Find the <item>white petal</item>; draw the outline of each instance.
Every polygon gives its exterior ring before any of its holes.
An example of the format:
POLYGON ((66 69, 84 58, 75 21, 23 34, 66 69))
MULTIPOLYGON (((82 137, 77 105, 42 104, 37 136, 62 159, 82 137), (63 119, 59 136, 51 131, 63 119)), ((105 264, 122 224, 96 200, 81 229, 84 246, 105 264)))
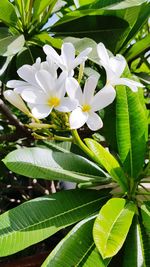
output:
POLYGON ((87 48, 80 53, 75 59, 73 63, 72 68, 73 69, 82 63, 87 60, 88 56, 92 50, 92 48, 88 47, 90 48, 87 48))
POLYGON ((83 96, 81 88, 79 84, 75 78, 69 77, 66 80, 66 89, 68 96, 72 99, 76 99, 78 100, 80 104, 82 104, 83 98, 83 96))
POLYGON ((124 70, 126 65, 126 61, 124 57, 118 54, 117 56, 113 57, 111 57, 109 63, 110 61, 110 67, 116 75, 118 77, 120 77, 122 74, 124 70))
POLYGON ((58 66, 53 62, 49 56, 47 56, 46 59, 46 61, 41 63, 41 69, 44 69, 51 73, 54 78, 57 78, 57 72, 58 66))
POLYGON ((19 109, 24 113, 28 115, 31 113, 29 111, 22 99, 17 93, 12 90, 7 90, 4 92, 4 96, 7 100, 8 101, 13 105, 19 109))
POLYGON ((81 108, 78 107, 78 108, 71 112, 73 113, 70 114, 69 121, 71 130, 72 129, 77 129, 83 126, 87 120, 88 118, 88 113, 86 112, 82 112, 81 108))
POLYGON ((37 85, 35 78, 35 69, 30 65, 24 65, 20 68, 19 68, 17 72, 20 77, 24 80, 33 85, 37 85))
POLYGON ((50 92, 55 89, 55 80, 50 73, 45 70, 41 70, 37 72, 35 76, 37 82, 44 92, 48 94, 48 96, 50 92))
POLYGON ((42 90, 38 87, 33 86, 28 83, 25 84, 27 85, 21 86, 19 88, 19 86, 14 89, 15 92, 19 94, 22 94, 24 90, 32 90, 36 92, 36 91, 40 91, 42 90))
POLYGON ((143 87, 145 86, 140 83, 133 80, 131 80, 127 78, 119 78, 118 80, 117 78, 115 85, 125 85, 129 87, 133 92, 137 92, 138 91, 138 87, 143 87))
POLYGON ((63 63, 61 58, 55 50, 55 49, 48 45, 44 45, 43 49, 46 55, 55 63, 61 68, 63 68, 63 63))
POLYGON ((30 108, 34 117, 40 119, 47 117, 50 113, 52 109, 53 108, 47 105, 40 105, 28 104, 28 105, 30 108))
POLYGON ((67 70, 69 71, 71 68, 73 60, 74 62, 75 56, 75 50, 74 46, 70 43, 64 43, 62 46, 61 52, 61 56, 64 64, 65 65, 67 70))
POLYGON ((97 131, 99 129, 103 127, 103 123, 100 117, 94 112, 90 112, 87 122, 86 122, 89 128, 93 131, 97 131))
POLYGON ((114 98, 115 100, 116 93, 115 89, 110 85, 109 84, 107 85, 98 92, 94 97, 92 103, 92 109, 93 111, 97 111, 102 109, 104 108, 113 102, 114 98))
POLYGON ((84 87, 83 98, 84 103, 89 104, 90 104, 94 94, 95 89, 97 85, 98 79, 98 77, 97 77, 93 75, 94 76, 91 76, 87 79, 84 87))
POLYGON ((24 86, 28 84, 24 81, 18 80, 11 80, 7 82, 6 86, 10 88, 15 88, 19 86, 20 88, 20 86, 24 86))
POLYGON ((60 105, 57 107, 55 109, 61 112, 69 112, 75 109, 76 107, 77 109, 78 102, 75 100, 68 98, 70 97, 66 97, 62 99, 60 105))
POLYGON ((97 46, 97 52, 100 59, 104 64, 109 65, 109 56, 107 51, 103 43, 99 43, 97 46))
POLYGON ((48 100, 48 99, 47 95, 43 92, 32 90, 30 89, 26 90, 28 89, 24 90, 23 91, 21 95, 24 100, 29 103, 38 104, 47 104, 48 100))
POLYGON ((60 98, 64 96, 66 92, 66 84, 65 84, 66 82, 67 74, 66 72, 62 72, 59 77, 56 81, 55 88, 56 91, 57 89, 58 95, 60 98))

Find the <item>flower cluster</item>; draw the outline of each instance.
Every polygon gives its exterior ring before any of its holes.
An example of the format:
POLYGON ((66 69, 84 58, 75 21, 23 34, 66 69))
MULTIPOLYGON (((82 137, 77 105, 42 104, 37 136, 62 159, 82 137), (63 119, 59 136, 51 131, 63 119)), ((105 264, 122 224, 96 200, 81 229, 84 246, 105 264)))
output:
POLYGON ((95 131, 99 129, 104 125, 100 117, 96 112, 104 108, 113 102, 116 95, 115 86, 123 84, 131 88, 132 91, 136 92, 138 87, 143 86, 139 83, 129 79, 121 77, 126 65, 126 62, 123 56, 119 55, 109 57, 109 55, 104 45, 100 42, 97 46, 97 50, 99 58, 99 62, 100 66, 104 67, 106 72, 106 85, 95 94, 95 90, 98 82, 97 76, 91 76, 86 80, 83 91, 81 88, 78 81, 74 78, 74 69, 80 65, 85 63, 92 49, 88 48, 83 51, 77 56, 75 56, 75 47, 70 43, 63 43, 60 56, 50 45, 45 45, 43 49, 46 55, 46 61, 42 62, 40 58, 37 58, 36 62, 32 65, 24 65, 16 71, 22 80, 12 80, 7 82, 7 87, 15 89, 13 90, 6 90, 4 94, 5 98, 15 106, 29 116, 39 119, 47 118, 53 109, 62 112, 69 113, 69 123, 71 129, 77 129, 81 127, 86 123, 91 130, 95 131), (24 102, 26 102, 31 112, 27 108, 24 102))

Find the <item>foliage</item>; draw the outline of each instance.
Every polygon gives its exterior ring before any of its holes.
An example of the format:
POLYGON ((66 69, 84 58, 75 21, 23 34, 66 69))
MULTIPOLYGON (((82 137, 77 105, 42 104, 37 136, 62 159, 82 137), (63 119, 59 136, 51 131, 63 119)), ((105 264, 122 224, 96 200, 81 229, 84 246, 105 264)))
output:
MULTIPOLYGON (((74 183, 76 188, 67 191, 63 190, 54 194, 37 197, 7 211, 0 215, 0 257, 11 255, 53 235, 60 230, 70 226, 67 234, 57 245, 43 263, 42 267, 53 266, 83 266, 88 267, 99 266, 103 267, 114 266, 115 257, 120 257, 121 266, 125 267, 150 266, 150 220, 149 161, 148 133, 149 79, 149 30, 147 21, 149 14, 149 1, 141 0, 137 1, 115 0, 100 1, 96 0, 78 1, 34 0, 16 0, 12 1, 4 0, 0 3, 0 80, 2 80, 0 106, 0 118, 1 126, 0 130, 1 150, 1 180, 5 179, 6 173, 10 179, 11 171, 23 180, 30 178, 40 182, 40 178, 49 181, 69 181, 74 183), (78 130, 69 128, 69 114, 72 110, 63 113, 57 109, 53 109, 49 116, 42 117, 43 121, 26 110, 24 115, 16 109, 17 105, 11 102, 16 107, 8 106, 5 98, 7 81, 19 78, 18 68, 26 64, 33 65, 37 57, 41 57, 42 62, 48 60, 42 48, 46 43, 59 51, 63 42, 71 42, 74 46, 80 60, 82 51, 88 47, 92 47, 92 52, 88 55, 87 67, 83 68, 85 60, 71 69, 73 73, 69 81, 75 77, 82 86, 87 80, 92 91, 93 89, 88 76, 94 75, 98 80, 95 97, 109 84, 107 75, 111 68, 100 62, 97 43, 103 42, 109 50, 108 55, 120 53, 126 58, 128 65, 121 74, 135 85, 140 79, 146 88, 138 88, 137 92, 132 91, 126 84, 111 83, 111 91, 116 94, 115 102, 110 100, 111 106, 99 108, 99 118, 102 117, 104 126, 95 134, 85 125, 78 130), (9 175, 5 166, 10 170, 9 175), (55 5, 61 4, 61 8, 55 5), (57 22, 53 21, 57 16, 57 22)), ((71 61, 64 54, 64 65, 71 61)), ((61 64, 58 70, 59 74, 63 68, 61 64)), ((74 83, 67 83, 71 85, 76 90, 74 83)), ((69 88, 66 96, 70 97, 69 88)), ((21 106, 20 111, 25 109, 21 106)), ((83 108, 88 109, 88 105, 83 108)))

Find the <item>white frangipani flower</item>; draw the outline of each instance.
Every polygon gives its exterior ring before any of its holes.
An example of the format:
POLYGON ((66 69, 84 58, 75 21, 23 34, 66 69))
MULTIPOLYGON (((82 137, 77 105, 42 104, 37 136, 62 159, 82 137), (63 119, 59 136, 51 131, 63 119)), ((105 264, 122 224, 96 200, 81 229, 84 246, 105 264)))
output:
POLYGON ((65 81, 66 75, 62 72, 58 79, 55 79, 48 71, 44 70, 40 70, 36 72, 35 77, 39 90, 35 90, 35 88, 29 87, 23 90, 21 94, 22 98, 27 102, 31 110, 34 117, 40 119, 47 117, 49 115, 53 108, 61 112, 69 112, 76 108, 77 104, 77 101, 68 97, 65 97, 66 90, 65 89, 65 81))
POLYGON ((94 95, 94 93, 97 83, 98 80, 96 76, 90 76, 87 80, 85 84, 83 92, 82 91, 77 81, 73 78, 72 77, 66 81, 67 92, 71 99, 77 99, 78 101, 78 105, 76 109, 71 112, 69 119, 71 129, 77 129, 84 125, 86 123, 91 130, 95 131, 99 129, 103 126, 103 123, 100 117, 95 112, 100 110, 112 103, 116 95, 114 88, 110 85, 105 88, 101 89, 98 93, 94 95))
POLYGON ((64 71, 66 72, 68 76, 73 76, 74 72, 73 70, 79 65, 87 60, 88 57, 87 57, 90 52, 91 52, 92 48, 87 48, 80 53, 76 58, 75 55, 75 49, 72 43, 64 43, 62 46, 61 51, 61 55, 58 55, 54 48, 48 45, 45 45, 43 48, 44 51, 47 56, 59 67, 64 71))
POLYGON ((9 102, 14 106, 16 107, 24 113, 29 116, 31 115, 30 111, 29 111, 24 102, 20 96, 21 95, 17 94, 14 90, 6 90, 4 93, 4 95, 5 99, 9 102))
POLYGON ((57 78, 57 66, 49 59, 43 62, 41 62, 41 58, 37 58, 35 63, 32 65, 30 65, 26 64, 19 68, 17 72, 21 79, 23 80, 11 80, 7 82, 6 86, 10 88, 14 88, 15 91, 20 94, 26 89, 29 88, 37 90, 40 89, 40 88, 35 77, 36 72, 42 69, 46 70, 55 78, 57 78))
POLYGON ((137 92, 138 91, 138 87, 142 87, 144 86, 140 83, 133 80, 131 80, 127 78, 120 78, 126 66, 126 61, 124 57, 122 55, 118 54, 115 56, 109 57, 109 55, 103 43, 99 43, 97 46, 97 49, 98 55, 100 59, 100 65, 104 67, 106 72, 107 79, 105 88, 108 86, 125 85, 129 87, 133 92, 137 92))

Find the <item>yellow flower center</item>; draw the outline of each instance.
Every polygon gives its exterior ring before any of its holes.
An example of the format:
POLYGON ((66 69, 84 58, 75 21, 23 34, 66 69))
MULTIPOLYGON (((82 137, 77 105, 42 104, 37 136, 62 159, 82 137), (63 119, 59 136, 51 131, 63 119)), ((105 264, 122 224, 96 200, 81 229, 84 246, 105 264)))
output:
POLYGON ((60 99, 57 97, 50 97, 50 99, 48 101, 48 105, 52 107, 53 105, 53 107, 57 107, 60 103, 60 99))
POLYGON ((84 104, 82 107, 82 111, 85 112, 89 112, 91 110, 91 106, 87 104, 84 104))

